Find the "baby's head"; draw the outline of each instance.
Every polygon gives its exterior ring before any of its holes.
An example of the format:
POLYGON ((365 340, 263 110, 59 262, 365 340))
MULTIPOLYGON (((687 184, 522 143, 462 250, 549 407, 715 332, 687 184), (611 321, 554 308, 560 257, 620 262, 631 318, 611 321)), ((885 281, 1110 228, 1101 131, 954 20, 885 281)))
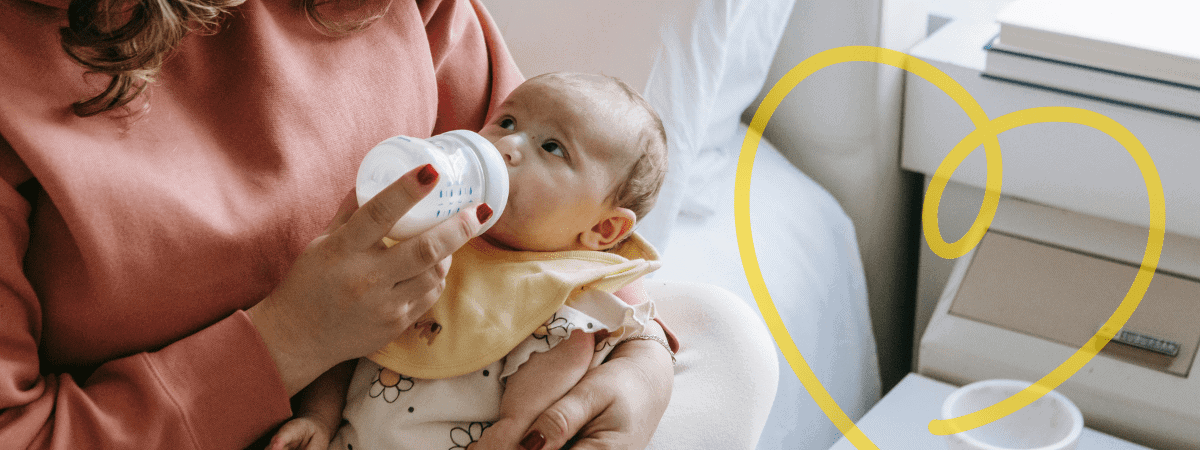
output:
POLYGON ((614 246, 630 234, 634 226, 653 206, 666 171, 667 151, 665 132, 661 120, 644 99, 624 83, 614 78, 587 74, 553 73, 532 78, 515 88, 479 133, 497 146, 507 163, 510 177, 510 191, 507 206, 497 223, 483 235, 489 242, 507 248, 530 251, 605 250, 614 246))

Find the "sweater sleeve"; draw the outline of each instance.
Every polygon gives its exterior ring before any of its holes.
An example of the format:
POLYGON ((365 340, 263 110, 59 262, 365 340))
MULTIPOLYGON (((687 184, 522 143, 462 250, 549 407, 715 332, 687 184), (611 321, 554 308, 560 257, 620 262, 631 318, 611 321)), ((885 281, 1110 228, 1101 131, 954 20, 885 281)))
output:
POLYGON ((9 170, 21 166, 6 143, 0 138, 0 164, 6 183, 0 183, 0 440, 5 448, 64 449, 95 448, 191 449, 243 448, 291 413, 286 392, 260 336, 242 311, 154 352, 135 354, 103 363, 85 380, 77 380, 68 374, 44 373, 39 353, 43 311, 29 281, 25 278, 22 262, 29 243, 28 220, 32 207, 13 185, 23 170, 9 170))

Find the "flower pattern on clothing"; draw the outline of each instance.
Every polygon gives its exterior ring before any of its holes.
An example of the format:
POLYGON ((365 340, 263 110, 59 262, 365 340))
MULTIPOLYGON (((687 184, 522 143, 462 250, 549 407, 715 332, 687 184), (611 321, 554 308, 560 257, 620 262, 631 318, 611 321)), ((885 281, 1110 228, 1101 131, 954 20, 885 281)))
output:
POLYGON ((603 351, 611 347, 615 347, 618 341, 617 337, 613 335, 608 330, 602 330, 595 333, 595 339, 596 343, 594 351, 599 352, 603 351))
POLYGON ((455 445, 448 450, 465 450, 471 444, 477 441, 481 436, 484 430, 492 425, 492 423, 486 422, 472 422, 466 428, 460 427, 453 428, 450 432, 450 440, 455 445))
MULTIPOLYGON (((463 450, 479 441, 496 417, 476 414, 480 411, 498 411, 505 378, 517 372, 532 354, 544 352, 570 338, 576 330, 591 334, 598 351, 590 356, 589 368, 602 364, 615 344, 628 336, 640 333, 654 314, 653 302, 631 307, 614 296, 599 296, 579 304, 581 308, 565 305, 552 315, 548 316, 502 359, 493 362, 477 371, 457 377, 430 380, 401 375, 400 371, 384 370, 379 364, 368 359, 361 360, 355 373, 344 413, 346 421, 339 435, 346 444, 353 443, 355 450, 368 447, 393 450, 463 450), (467 410, 471 415, 455 415, 467 410), (629 314, 614 314, 628 310, 629 314)), ((335 448, 348 450, 344 444, 335 448)))
POLYGON ((552 347, 558 342, 570 336, 571 330, 576 327, 563 317, 560 317, 557 312, 532 334, 535 339, 540 339, 546 342, 548 348, 552 347), (551 342, 551 337, 555 338, 555 342, 551 342))
POLYGON ((400 392, 404 392, 412 389, 415 384, 411 377, 406 377, 400 374, 385 368, 380 368, 379 372, 370 387, 369 396, 375 398, 382 396, 386 402, 393 403, 398 399, 400 392))

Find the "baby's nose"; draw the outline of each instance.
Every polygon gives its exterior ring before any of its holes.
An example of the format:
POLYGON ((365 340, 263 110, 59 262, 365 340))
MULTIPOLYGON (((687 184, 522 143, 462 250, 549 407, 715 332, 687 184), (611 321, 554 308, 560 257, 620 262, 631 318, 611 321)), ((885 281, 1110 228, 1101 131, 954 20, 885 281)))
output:
POLYGON ((497 148, 501 153, 509 166, 515 166, 521 163, 523 156, 521 150, 525 145, 526 139, 521 133, 514 133, 499 139, 495 144, 497 148))

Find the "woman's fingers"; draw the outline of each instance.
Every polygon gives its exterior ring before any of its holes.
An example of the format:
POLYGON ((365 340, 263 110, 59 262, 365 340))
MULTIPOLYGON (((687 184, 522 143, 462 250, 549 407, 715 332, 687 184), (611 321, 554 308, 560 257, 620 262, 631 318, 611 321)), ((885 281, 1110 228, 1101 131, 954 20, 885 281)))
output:
POLYGON ((431 165, 426 165, 410 171, 381 191, 349 217, 341 228, 331 235, 341 243, 356 248, 365 248, 377 245, 382 238, 386 236, 400 218, 414 205, 430 193, 436 184, 438 175, 431 165))
POLYGON ((313 239, 274 290, 261 302, 248 310, 251 320, 262 336, 290 393, 297 392, 333 364, 369 354, 392 340, 435 303, 443 289, 450 255, 481 230, 479 211, 485 207, 470 208, 427 231, 386 248, 381 240, 410 206, 428 192, 436 181, 436 175, 421 175, 419 169, 405 175, 370 201, 347 216, 353 205, 343 204, 330 234, 313 239))
POLYGON ((620 433, 608 431, 604 431, 582 437, 577 440, 572 442, 568 448, 572 450, 615 450, 619 449, 624 450, 629 449, 640 448, 642 447, 624 444, 630 440, 620 433))
MULTIPOLYGON (((552 405, 536 419, 519 444, 523 450, 560 449, 588 423, 594 419, 601 420, 600 416, 613 402, 612 390, 599 388, 585 378, 573 388, 561 399, 552 405)), ((612 417, 600 424, 602 428, 610 428, 616 424, 610 424, 612 417)))
MULTIPOLYGON (((395 274, 401 280, 406 280, 424 270, 443 262, 453 253, 479 232, 482 223, 477 214, 479 208, 486 208, 485 203, 463 211, 422 234, 398 243, 387 250, 393 266, 401 271, 395 274)), ((439 269, 443 277, 448 267, 448 263, 439 269)))
POLYGON ((326 235, 330 234, 335 230, 345 224, 358 208, 357 200, 355 190, 351 189, 343 199, 339 205, 338 209, 325 232, 326 235))

